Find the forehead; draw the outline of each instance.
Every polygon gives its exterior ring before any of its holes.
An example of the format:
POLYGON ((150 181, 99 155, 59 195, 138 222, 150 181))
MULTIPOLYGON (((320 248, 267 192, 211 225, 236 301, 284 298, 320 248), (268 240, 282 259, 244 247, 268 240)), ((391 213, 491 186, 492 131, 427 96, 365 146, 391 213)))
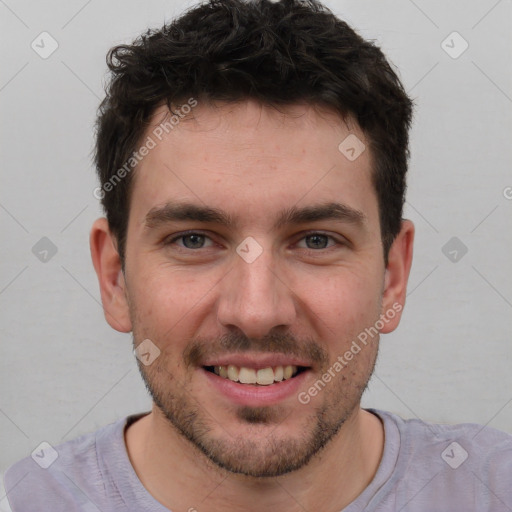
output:
POLYGON ((338 114, 306 105, 294 105, 279 110, 250 101, 240 103, 218 104, 197 104, 190 113, 182 119, 176 116, 171 124, 167 109, 161 106, 155 113, 143 139, 151 142, 152 148, 139 164, 134 175, 130 218, 141 224, 148 212, 171 202, 186 202, 223 210, 239 222, 267 219, 270 225, 275 225, 273 214, 295 206, 323 203, 342 203, 371 217, 377 215, 377 202, 371 179, 371 156, 363 133, 352 119, 343 120, 338 114), (346 153, 347 147, 361 153, 353 160, 353 152, 346 153))

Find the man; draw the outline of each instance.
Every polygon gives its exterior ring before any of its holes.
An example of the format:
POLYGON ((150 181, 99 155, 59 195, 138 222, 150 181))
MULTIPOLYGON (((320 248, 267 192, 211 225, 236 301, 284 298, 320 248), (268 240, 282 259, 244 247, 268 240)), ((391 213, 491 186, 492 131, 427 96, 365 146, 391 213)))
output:
POLYGON ((212 0, 193 9, 163 29, 149 32, 130 46, 117 46, 108 56, 112 78, 98 118, 96 162, 101 184, 95 191, 107 214, 91 230, 91 251, 108 323, 119 332, 132 332, 139 368, 154 402, 152 411, 124 418, 97 431, 54 448, 59 457, 46 466, 26 457, 7 471, 6 488, 13 511, 261 511, 493 511, 512 510, 512 436, 477 425, 438 426, 417 420, 406 421, 388 412, 362 409, 359 404, 376 362, 379 334, 394 331, 401 317, 412 258, 414 226, 402 217, 412 104, 382 52, 316 2, 303 0, 212 0))

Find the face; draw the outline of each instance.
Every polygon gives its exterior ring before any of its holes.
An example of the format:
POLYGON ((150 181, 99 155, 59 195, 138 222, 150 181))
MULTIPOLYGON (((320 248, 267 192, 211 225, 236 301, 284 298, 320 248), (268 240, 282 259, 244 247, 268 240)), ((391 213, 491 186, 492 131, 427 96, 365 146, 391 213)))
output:
MULTIPOLYGON (((148 339, 161 351, 151 364, 138 366, 162 418, 223 469, 254 476, 275 476, 300 468, 319 452, 359 409, 360 398, 371 375, 377 354, 378 335, 370 336, 349 361, 345 355, 364 330, 374 326, 395 301, 383 259, 377 198, 371 182, 371 157, 367 142, 356 124, 300 104, 283 113, 249 102, 214 106, 197 104, 191 117, 174 127, 141 161, 134 176, 126 248, 125 272, 121 282, 127 319, 118 330, 132 330, 135 346, 148 339), (356 135, 368 147, 354 160, 348 159, 337 147, 350 134, 356 135)), ((396 326, 398 313, 380 331, 392 330, 396 326)), ((161 115, 154 114, 155 125, 162 121, 161 115)))

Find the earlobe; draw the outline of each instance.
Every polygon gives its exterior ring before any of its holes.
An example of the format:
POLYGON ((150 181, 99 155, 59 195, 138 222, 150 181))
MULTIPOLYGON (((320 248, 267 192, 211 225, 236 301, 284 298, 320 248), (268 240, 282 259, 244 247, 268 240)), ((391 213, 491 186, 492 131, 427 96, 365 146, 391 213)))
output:
POLYGON ((412 263, 414 234, 414 226, 412 222, 408 220, 404 220, 400 231, 393 243, 389 251, 387 264, 384 277, 384 286, 381 315, 384 317, 385 325, 380 333, 388 333, 394 330, 399 324, 406 297, 407 284, 412 263))
POLYGON ((106 218, 100 218, 94 222, 90 235, 90 247, 93 264, 99 281, 101 296, 105 317, 111 327, 121 332, 130 332, 132 328, 129 313, 128 303, 126 297, 126 287, 120 259, 115 243, 115 239, 111 233, 106 218))

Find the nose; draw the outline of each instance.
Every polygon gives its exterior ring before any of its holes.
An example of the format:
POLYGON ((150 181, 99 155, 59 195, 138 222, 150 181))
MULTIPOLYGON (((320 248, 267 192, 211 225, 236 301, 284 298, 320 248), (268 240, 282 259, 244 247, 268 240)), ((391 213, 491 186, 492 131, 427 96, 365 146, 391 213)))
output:
POLYGON ((288 327, 292 325, 296 317, 296 308, 293 291, 286 284, 286 276, 273 259, 272 251, 264 251, 256 260, 249 263, 236 254, 234 267, 226 276, 221 285, 220 296, 217 311, 218 321, 226 328, 238 328, 249 338, 260 339, 276 327, 288 327))

